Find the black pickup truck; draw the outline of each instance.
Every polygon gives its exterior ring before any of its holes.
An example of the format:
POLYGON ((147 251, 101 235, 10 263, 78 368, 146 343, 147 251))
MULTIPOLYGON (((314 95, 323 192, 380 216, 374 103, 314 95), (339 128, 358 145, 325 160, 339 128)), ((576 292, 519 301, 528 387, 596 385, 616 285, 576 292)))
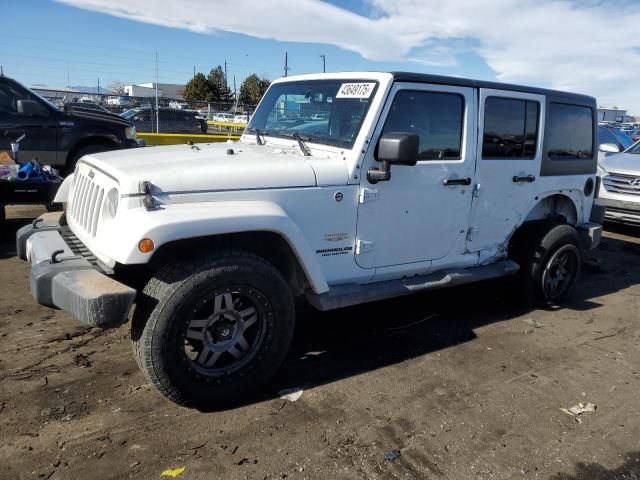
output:
POLYGON ((87 154, 110 150, 137 147, 143 144, 136 139, 136 131, 132 124, 118 115, 75 107, 62 110, 14 80, 0 74, 0 151, 11 151, 10 144, 24 134, 24 138, 20 143, 20 159, 23 163, 36 158, 40 163, 55 166, 63 175, 72 172, 78 159, 87 154))

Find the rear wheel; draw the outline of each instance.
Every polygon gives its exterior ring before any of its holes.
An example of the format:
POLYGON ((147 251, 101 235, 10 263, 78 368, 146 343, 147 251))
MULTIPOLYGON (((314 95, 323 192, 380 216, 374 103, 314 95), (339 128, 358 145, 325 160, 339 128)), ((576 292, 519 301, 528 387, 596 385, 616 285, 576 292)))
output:
POLYGON ((519 234, 512 252, 512 258, 520 264, 519 285, 521 296, 525 303, 530 305, 542 302, 549 303, 558 303, 565 299, 571 294, 579 276, 581 263, 581 253, 578 233, 572 225, 543 222, 533 226, 525 227, 519 234))
POLYGON ((294 327, 294 303, 290 289, 278 271, 263 259, 243 251, 229 250, 193 260, 171 264, 159 271, 146 287, 134 314, 132 336, 136 358, 141 369, 155 387, 165 396, 176 403, 208 408, 232 404, 254 392, 272 376, 283 361, 290 344, 294 327))

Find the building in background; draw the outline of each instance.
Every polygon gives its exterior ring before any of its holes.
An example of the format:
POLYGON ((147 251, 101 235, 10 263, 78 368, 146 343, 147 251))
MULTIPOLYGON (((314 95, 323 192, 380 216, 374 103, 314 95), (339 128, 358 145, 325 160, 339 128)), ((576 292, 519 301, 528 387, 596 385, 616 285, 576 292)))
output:
POLYGON ((623 109, 611 108, 612 109, 604 108, 598 108, 598 114, 597 114, 599 122, 616 122, 620 123, 627 122, 634 122, 634 116, 627 115, 627 111, 623 109))
MULTIPOLYGON (((165 98, 172 98, 176 100, 184 100, 183 93, 184 95, 184 86, 176 83, 158 83, 158 96, 162 96, 165 98)), ((153 95, 155 95, 156 85, 153 81, 152 83, 140 83, 135 86, 140 87, 149 88, 154 91, 153 95)))

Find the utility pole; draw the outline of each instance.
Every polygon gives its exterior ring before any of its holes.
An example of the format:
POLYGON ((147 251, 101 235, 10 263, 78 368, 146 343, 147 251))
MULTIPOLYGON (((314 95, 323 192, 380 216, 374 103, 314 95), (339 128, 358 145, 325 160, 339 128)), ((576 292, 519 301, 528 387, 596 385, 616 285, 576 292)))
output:
POLYGON ((326 54, 322 53, 320 56, 322 60, 323 68, 323 73, 327 72, 326 71, 326 54))
POLYGON ((99 95, 100 93, 100 79, 98 76, 97 91, 99 95))
POLYGON ((288 62, 288 52, 285 52, 285 56, 284 71, 284 77, 287 77, 288 75, 288 69, 289 71, 288 62))
POLYGON ((156 50, 155 55, 155 71, 156 75, 155 90, 155 97, 156 103, 155 101, 156 111, 156 133, 159 133, 159 120, 158 99, 158 54, 156 50))
POLYGON ((67 67, 67 87, 70 88, 70 65, 68 62, 67 67))
POLYGON ((193 78, 195 78, 196 74, 196 67, 194 64, 193 71, 193 78))
POLYGON ((3 71, 3 67, 4 66, 0 65, 0 75, 4 76, 2 75, 4 75, 3 71))
POLYGON ((227 72, 227 62, 225 58, 224 67, 224 71, 225 87, 227 87, 228 89, 227 72))

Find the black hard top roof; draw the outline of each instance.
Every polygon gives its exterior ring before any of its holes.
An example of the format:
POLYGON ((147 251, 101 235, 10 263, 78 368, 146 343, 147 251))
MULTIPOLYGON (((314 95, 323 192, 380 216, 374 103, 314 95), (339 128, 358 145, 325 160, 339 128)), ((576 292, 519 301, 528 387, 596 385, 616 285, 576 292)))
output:
POLYGON ((595 99, 587 95, 573 93, 540 88, 503 83, 470 79, 455 77, 427 74, 407 72, 391 72, 395 81, 400 82, 425 83, 461 86, 477 88, 483 88, 512 91, 559 97, 578 100, 582 102, 595 103, 595 99))

